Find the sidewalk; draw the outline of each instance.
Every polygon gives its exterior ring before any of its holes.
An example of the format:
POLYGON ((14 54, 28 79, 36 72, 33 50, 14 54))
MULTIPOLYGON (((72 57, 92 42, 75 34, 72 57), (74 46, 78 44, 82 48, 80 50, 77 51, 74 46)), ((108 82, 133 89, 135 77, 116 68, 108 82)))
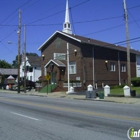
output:
MULTIPOLYGON (((33 90, 29 91, 28 90, 25 94, 22 90, 20 93, 22 95, 27 95, 40 96, 44 97, 57 98, 65 98, 70 99, 85 100, 97 101, 112 102, 120 103, 135 104, 140 105, 140 98, 128 97, 104 97, 104 99, 94 98, 86 98, 86 96, 84 95, 70 94, 66 94, 66 92, 57 92, 47 93, 49 94, 45 93, 40 93, 33 90)), ((17 94, 17 91, 5 90, 0 90, 4 93, 10 93, 17 94)))

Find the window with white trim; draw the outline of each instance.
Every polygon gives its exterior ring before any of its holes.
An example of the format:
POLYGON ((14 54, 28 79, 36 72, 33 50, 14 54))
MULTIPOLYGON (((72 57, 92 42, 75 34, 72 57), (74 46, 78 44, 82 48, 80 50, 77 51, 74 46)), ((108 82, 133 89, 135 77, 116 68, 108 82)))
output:
POLYGON ((54 53, 54 59, 57 60, 66 60, 66 54, 64 53, 54 53))
POLYGON ((111 62, 110 65, 110 71, 116 71, 116 67, 115 63, 111 62))
POLYGON ((76 74, 76 62, 69 62, 69 74, 76 74))
POLYGON ((121 72, 126 72, 126 65, 125 64, 121 64, 121 72))

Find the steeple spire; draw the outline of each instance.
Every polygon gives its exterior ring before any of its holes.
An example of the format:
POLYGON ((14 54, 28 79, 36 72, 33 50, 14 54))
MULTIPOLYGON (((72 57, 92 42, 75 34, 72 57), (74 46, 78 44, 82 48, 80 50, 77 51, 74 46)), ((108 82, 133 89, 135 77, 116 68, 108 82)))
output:
POLYGON ((66 0, 66 8, 65 17, 65 21, 63 25, 63 32, 70 34, 72 34, 71 26, 69 18, 69 11, 68 0, 66 0))

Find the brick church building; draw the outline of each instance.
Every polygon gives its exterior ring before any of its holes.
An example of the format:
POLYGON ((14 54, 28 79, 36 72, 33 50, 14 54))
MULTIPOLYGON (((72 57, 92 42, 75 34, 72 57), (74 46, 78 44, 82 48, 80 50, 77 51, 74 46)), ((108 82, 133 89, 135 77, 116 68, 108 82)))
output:
MULTIPOLYGON (((93 87, 101 87, 105 85, 116 85, 127 84, 127 55, 126 48, 112 44, 77 35, 72 34, 71 26, 69 18, 69 13, 68 2, 67 0, 66 6, 65 21, 63 27, 63 31, 57 31, 48 38, 38 49, 41 53, 42 59, 41 68, 42 66, 42 77, 48 74, 51 76, 49 82, 57 84, 57 89, 62 91, 63 90, 67 90, 68 85, 67 82, 71 84, 68 86, 73 86, 75 90, 81 90, 86 89, 89 84, 93 85, 93 87)), ((140 71, 137 68, 140 57, 140 52, 130 49, 130 59, 131 77, 137 77, 137 73, 140 71)))

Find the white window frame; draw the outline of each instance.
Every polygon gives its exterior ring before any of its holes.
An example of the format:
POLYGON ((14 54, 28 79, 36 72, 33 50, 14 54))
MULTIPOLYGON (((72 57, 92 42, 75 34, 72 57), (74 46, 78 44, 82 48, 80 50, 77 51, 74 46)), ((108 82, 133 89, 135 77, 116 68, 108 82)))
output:
POLYGON ((72 61, 73 62, 69 62, 69 74, 76 74, 76 62, 72 61))
POLYGON ((66 60, 66 54, 64 53, 54 53, 54 60, 66 60))
POLYGON ((110 65, 110 71, 115 72, 116 71, 116 67, 115 63, 111 62, 110 65))
POLYGON ((121 64, 121 72, 126 72, 126 65, 125 64, 121 64))
POLYGON ((33 77, 31 76, 30 76, 30 80, 31 82, 33 77))

